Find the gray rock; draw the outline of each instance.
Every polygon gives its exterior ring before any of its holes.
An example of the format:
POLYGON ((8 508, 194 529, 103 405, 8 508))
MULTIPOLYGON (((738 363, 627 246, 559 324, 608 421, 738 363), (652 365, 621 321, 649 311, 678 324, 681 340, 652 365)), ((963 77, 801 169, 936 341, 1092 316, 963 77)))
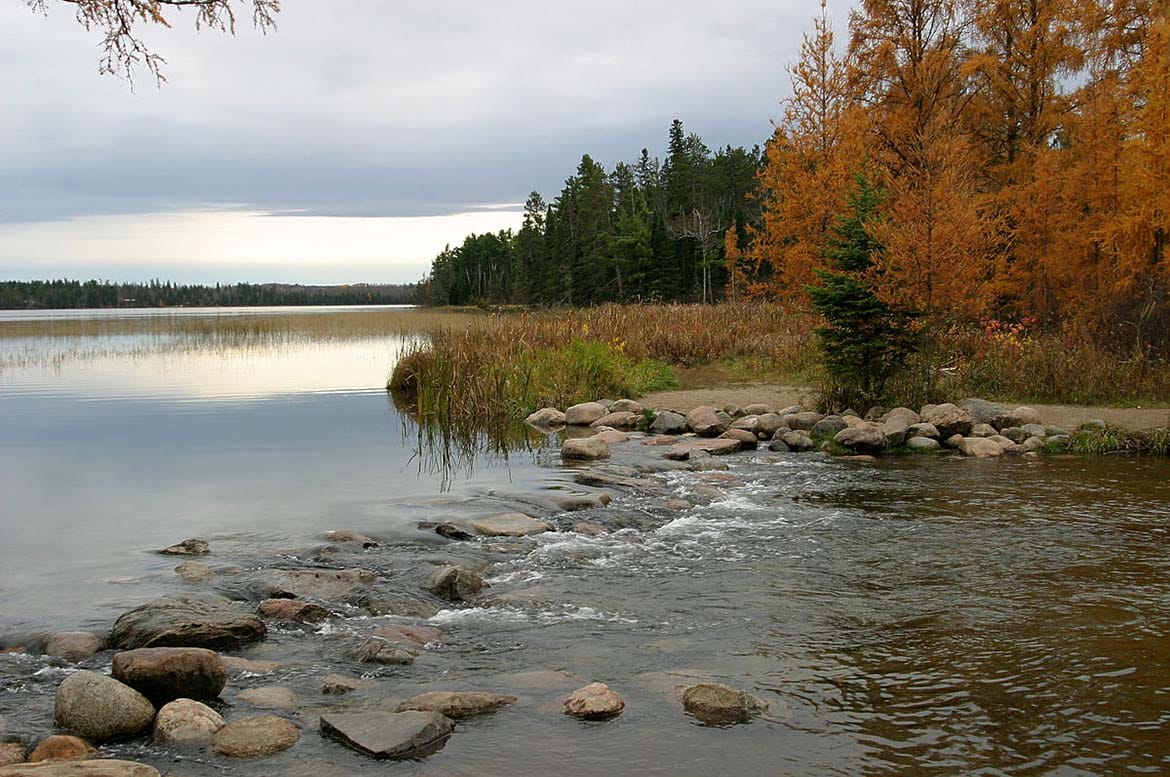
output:
POLYGON ((461 541, 470 540, 475 536, 465 528, 452 523, 440 523, 434 527, 434 531, 441 536, 445 537, 452 540, 461 541))
POLYGON ((739 441, 741 450, 756 450, 758 446, 758 440, 755 434, 744 429, 737 429, 733 428, 728 430, 721 435, 716 439, 729 439, 739 441))
POLYGON ((372 683, 361 679, 348 677, 336 674, 330 674, 323 678, 320 690, 323 695, 345 695, 366 688, 371 687, 372 683))
POLYGON ((1046 447, 1051 446, 1057 448, 1066 448, 1071 441, 1071 437, 1068 435, 1056 435, 1048 438, 1045 442, 1046 447))
POLYGON ((650 426, 650 431, 656 434, 667 435, 680 434, 687 431, 687 422, 686 417, 673 411, 666 410, 658 413, 650 426))
POLYGON ((1061 427, 1051 426, 1045 426, 1045 436, 1049 437, 1056 436, 1069 436, 1069 432, 1061 427))
POLYGON ((861 453, 879 453, 886 447, 886 436, 881 427, 871 423, 867 423, 842 430, 833 438, 835 443, 851 451, 861 453))
POLYGON ((784 426, 783 420, 783 416, 775 413, 771 413, 761 415, 757 417, 757 427, 756 432, 766 438, 770 438, 774 436, 778 430, 784 426))
POLYGON ((508 536, 515 537, 526 536, 555 530, 552 525, 544 521, 536 519, 522 513, 512 512, 469 521, 468 525, 478 533, 485 536, 508 536))
POLYGON ((237 696, 237 700, 255 708, 270 709, 289 709, 296 706, 296 697, 290 688, 278 686, 264 686, 266 687, 251 688, 241 691, 237 696))
POLYGON ((566 424, 566 414, 555 408, 551 407, 547 407, 538 410, 529 415, 524 421, 529 425, 540 428, 550 428, 562 426, 566 424))
POLYGON ((1027 406, 1020 406, 1011 411, 1009 421, 1011 426, 1024 426, 1028 424, 1041 424, 1042 420, 1037 410, 1027 406))
POLYGON ((970 433, 973 423, 970 413, 949 402, 941 405, 924 407, 921 416, 921 422, 930 423, 938 430, 940 437, 945 439, 957 434, 965 436, 970 433))
POLYGON ((482 591, 486 585, 480 576, 475 572, 464 567, 454 566, 444 566, 432 573, 429 583, 428 590, 443 599, 453 602, 465 601, 482 591))
POLYGON ((610 455, 609 444, 604 440, 594 436, 593 437, 565 440, 562 446, 561 453, 563 460, 594 460, 602 458, 608 458, 610 455))
POLYGON ((1105 431, 1108 427, 1107 423, 1101 419, 1093 419, 1082 424, 1080 428, 1087 431, 1105 431))
POLYGON ((292 623, 311 624, 321 623, 331 617, 332 613, 319 605, 294 599, 270 599, 260 603, 257 612, 264 617, 292 623))
POLYGON ((117 647, 125 649, 168 646, 232 649, 247 643, 263 639, 267 631, 263 620, 240 605, 220 596, 204 594, 191 594, 180 596, 164 596, 127 612, 117 619, 112 629, 111 642, 117 647))
POLYGON ((565 412, 565 423, 569 425, 588 426, 608 413, 608 409, 602 404, 595 402, 587 402, 571 406, 565 412))
POLYGON ((783 417, 786 416, 793 415, 804 412, 804 408, 799 405, 794 405, 777 411, 777 414, 783 417))
POLYGON ((211 650, 196 648, 177 648, 164 647, 129 650, 117 653, 113 659, 113 677, 142 694, 156 704, 163 704, 179 698, 206 700, 217 698, 227 682, 227 669, 219 655, 211 650))
POLYGON ((789 446, 781 440, 772 440, 768 445, 768 449, 773 452, 790 452, 789 446))
POLYGON ((199 702, 188 699, 178 699, 167 704, 160 709, 154 723, 153 736, 154 741, 161 744, 174 745, 200 744, 210 742, 215 733, 224 727, 225 721, 216 711, 199 702))
POLYGON ((762 404, 750 404, 742 408, 744 414, 757 416, 775 413, 775 409, 769 405, 760 403, 762 404))
POLYGON ((363 663, 372 663, 393 666, 404 666, 412 664, 419 655, 418 651, 399 644, 391 643, 379 638, 366 638, 350 653, 353 660, 363 663))
POLYGON ((664 454, 665 458, 677 461, 691 461, 706 455, 723 455, 737 452, 741 449, 742 441, 733 439, 689 439, 673 444, 664 454))
POLYGON ((575 691, 566 698, 563 705, 565 713, 574 717, 587 720, 599 720, 613 717, 621 713, 625 706, 624 701, 620 694, 609 688, 606 684, 596 682, 575 691))
POLYGON ((794 431, 811 431, 814 426, 819 422, 824 419, 824 415, 814 412, 803 411, 792 415, 783 417, 783 421, 794 431))
POLYGON ((709 406, 700 406, 691 410, 686 417, 687 425, 690 430, 703 437, 716 437, 726 431, 729 426, 729 422, 725 422, 719 415, 718 411, 714 408, 709 406))
POLYGON ((1038 437, 1030 437, 1020 444, 1025 453, 1029 452, 1040 451, 1045 447, 1045 440, 1038 437))
POLYGON ((57 657, 76 662, 92 656, 101 651, 103 647, 103 640, 98 636, 90 632, 78 631, 74 632, 60 632, 50 635, 45 644, 44 653, 48 656, 57 657))
POLYGON ((970 414, 974 423, 989 425, 1001 431, 1005 426, 1010 425, 1009 412, 1001 405, 986 400, 975 398, 967 398, 958 403, 959 407, 970 414))
POLYGON ((920 423, 909 426, 906 432, 906 438, 911 439, 917 437, 925 437, 936 440, 940 440, 940 435, 937 429, 933 425, 924 423, 920 423))
POLYGON ((808 452, 816 449, 817 445, 808 435, 798 431, 790 431, 782 434, 780 438, 789 448, 793 452, 808 452))
POLYGON ((55 719, 58 725, 97 744, 110 739, 133 736, 149 727, 155 716, 155 709, 147 698, 132 688, 112 678, 82 669, 66 678, 58 688, 55 701, 55 719))
POLYGON ((1015 443, 1021 443, 1029 437, 1020 427, 1007 427, 1001 430, 1001 434, 1015 443))
POLYGON ((174 568, 175 573, 187 581, 194 583, 203 582, 211 579, 215 576, 215 572, 208 566, 199 562, 187 560, 181 563, 174 568))
POLYGON ((918 414, 907 408, 901 407, 894 409, 883 415, 880 428, 885 436, 888 445, 901 445, 904 441, 910 427, 921 422, 918 414))
POLYGON ((729 431, 735 429, 747 431, 756 434, 759 426, 759 416, 755 415, 748 415, 737 418, 730 426, 729 431))
POLYGON ((813 425, 810 431, 810 436, 816 439, 832 439, 840 432, 848 428, 848 425, 842 417, 837 415, 828 415, 813 425))
POLYGON ((121 760, 109 759, 80 761, 52 761, 37 763, 18 764, 0 767, 0 777, 160 777, 159 772, 153 767, 143 764, 121 760))
POLYGON ((209 545, 205 540, 192 538, 160 550, 159 553, 166 555, 205 555, 210 552, 209 545))
POLYGON ((999 434, 998 430, 992 425, 984 423, 975 423, 971 431, 970 436, 975 437, 989 438, 999 434))
POLYGON ((768 704, 750 693, 721 684, 713 683, 703 683, 686 688, 682 694, 682 703, 687 712, 705 722, 712 723, 721 723, 744 722, 768 709, 768 704))
POLYGON ((1050 436, 1046 427, 1038 423, 1029 423, 1018 427, 1021 433, 1024 435, 1025 439, 1028 437, 1045 437, 1050 436))
POLYGON ((378 574, 368 569, 354 568, 337 570, 327 569, 285 570, 275 569, 266 570, 259 576, 261 592, 268 598, 292 598, 326 600, 338 600, 350 595, 356 590, 366 588, 377 582, 378 574))
POLYGON ((627 399, 619 399, 609 408, 611 412, 627 412, 641 415, 644 410, 643 406, 635 400, 627 399))
POLYGON ((320 718, 320 731, 322 736, 336 740, 357 751, 376 759, 403 759, 424 757, 442 749, 455 727, 452 720, 436 712, 359 712, 325 713, 320 718))
POLYGON ((244 719, 227 724, 214 735, 211 744, 212 750, 224 756, 236 758, 252 758, 270 755, 291 748, 299 739, 299 729, 290 721, 277 716, 268 715, 244 719))
POLYGON ((920 436, 907 439, 904 444, 909 449, 916 452, 929 452, 941 450, 941 444, 935 439, 928 437, 920 436))
POLYGON ((1004 454, 1004 450, 1001 445, 992 440, 984 438, 963 438, 961 442, 956 446, 961 453, 965 456, 979 458, 986 458, 999 457, 1004 454))
POLYGON ((518 697, 493 693, 471 692, 449 692, 440 691, 425 693, 415 696, 397 706, 397 712, 413 711, 428 712, 436 712, 455 720, 467 718, 494 712, 502 707, 516 702, 518 697))
POLYGON ((958 434, 945 438, 942 442, 943 447, 955 449, 958 449, 965 438, 958 434))
POLYGON ((612 412, 603 416, 590 425, 595 428, 604 427, 621 430, 630 430, 635 428, 642 420, 641 414, 630 412, 612 412))

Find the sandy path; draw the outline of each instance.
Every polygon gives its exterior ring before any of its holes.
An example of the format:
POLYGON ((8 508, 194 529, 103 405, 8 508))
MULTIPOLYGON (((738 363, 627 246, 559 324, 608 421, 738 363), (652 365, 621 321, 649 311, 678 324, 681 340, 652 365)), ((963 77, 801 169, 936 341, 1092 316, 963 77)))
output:
MULTIPOLYGON (((815 405, 817 391, 811 388, 764 384, 739 384, 723 388, 707 388, 657 392, 647 395, 639 400, 643 405, 653 408, 666 408, 684 412, 701 405, 722 406, 728 402, 742 406, 756 403, 769 404, 778 410, 793 405, 803 405, 811 410, 815 405)), ((1170 408, 1129 408, 1032 404, 1046 424, 1073 430, 1089 420, 1099 419, 1121 428, 1133 430, 1170 427, 1170 408)), ((1014 407, 1016 403, 1002 403, 1014 407)))

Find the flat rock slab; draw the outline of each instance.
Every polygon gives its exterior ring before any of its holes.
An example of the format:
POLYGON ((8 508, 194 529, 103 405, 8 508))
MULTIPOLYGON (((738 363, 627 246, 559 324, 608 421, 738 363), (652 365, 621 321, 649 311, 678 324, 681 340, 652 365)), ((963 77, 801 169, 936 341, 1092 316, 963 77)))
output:
POLYGON ((377 759, 405 759, 429 755, 442 749, 454 729, 454 721, 434 711, 381 712, 324 713, 320 719, 320 730, 322 735, 336 740, 357 751, 377 759))
POLYGON ((729 439, 693 439, 679 442, 671 446, 664 454, 667 459, 678 460, 687 460, 693 451, 703 451, 713 455, 724 455, 736 452, 742 448, 739 440, 729 439))
POLYGON ((202 647, 214 649, 230 649, 265 637, 267 630, 263 620, 239 604, 220 596, 205 594, 194 594, 182 596, 163 596, 125 613, 118 618, 112 629, 111 640, 116 647, 123 649, 151 647, 202 647))
POLYGON ((439 713, 453 719, 463 719, 493 712, 502 707, 517 702, 517 696, 478 692, 446 692, 440 691, 424 693, 411 698, 399 705, 397 712, 414 711, 427 711, 439 713))
POLYGON ((0 768, 0 777, 160 777, 160 773, 154 768, 144 764, 118 760, 89 760, 67 762, 53 761, 37 763, 18 764, 0 768))
POLYGON ((533 518, 522 513, 512 512, 469 521, 468 525, 478 533, 485 536, 526 536, 545 532, 553 531, 554 527, 547 522, 533 518))

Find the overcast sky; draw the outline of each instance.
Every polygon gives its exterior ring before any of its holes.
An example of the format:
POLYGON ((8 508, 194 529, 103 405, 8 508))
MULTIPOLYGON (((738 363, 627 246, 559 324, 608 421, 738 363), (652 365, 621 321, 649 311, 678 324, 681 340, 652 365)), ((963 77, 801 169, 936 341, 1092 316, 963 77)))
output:
MULTIPOLYGON (((234 38, 210 32, 194 33, 191 13, 175 13, 173 30, 150 30, 149 43, 168 60, 161 89, 142 72, 132 92, 123 80, 97 74, 99 33, 80 28, 66 3, 52 2, 48 18, 33 14, 22 0, 2 0, 0 12, 0 278, 87 277, 134 280, 156 277, 181 281, 406 282, 421 278, 433 253, 469 233, 518 225, 518 207, 533 188, 552 198, 585 151, 607 164, 634 159, 644 145, 661 154, 669 122, 676 116, 713 146, 762 144, 789 88, 786 70, 819 3, 814 0, 743 0, 715 5, 706 0, 568 0, 539 4, 506 0, 432 0, 421 4, 371 0, 285 0, 276 32, 261 36, 243 20, 234 38)), ((834 15, 844 23, 844 3, 834 15)))

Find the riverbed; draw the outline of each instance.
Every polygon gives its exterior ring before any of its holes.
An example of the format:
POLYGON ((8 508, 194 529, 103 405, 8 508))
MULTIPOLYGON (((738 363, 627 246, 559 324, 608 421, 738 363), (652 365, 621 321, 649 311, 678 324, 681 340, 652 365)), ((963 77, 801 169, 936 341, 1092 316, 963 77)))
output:
MULTIPOLYGON (((470 603, 440 603, 418 593, 416 613, 377 615, 349 600, 332 603, 335 617, 316 627, 273 625, 266 640, 235 654, 281 666, 232 678, 221 708, 228 721, 260 713, 235 697, 248 688, 275 686, 291 689, 295 703, 278 711, 303 729, 296 747, 261 761, 231 761, 207 752, 176 752, 138 740, 102 748, 105 753, 153 764, 175 775, 344 775, 391 771, 410 775, 821 774, 1161 774, 1170 762, 1170 466, 1165 461, 1114 457, 995 460, 891 458, 863 464, 816 454, 745 453, 723 458, 726 471, 644 470, 656 454, 637 439, 615 446, 610 473, 638 470, 639 487, 589 485, 536 435, 506 455, 485 450, 451 461, 429 449, 383 390, 402 343, 435 322, 410 324, 415 311, 326 309, 4 314, 0 328, 0 648, 34 643, 47 631, 107 628, 120 613, 161 594, 203 589, 253 599, 249 576, 284 569, 369 569, 378 573, 380 595, 415 596, 423 569, 455 561, 479 568, 491 587, 470 603), (334 706, 377 707, 429 690, 486 690, 516 695, 516 705, 462 723, 445 748, 427 758, 385 766, 318 737, 315 717, 334 706), (747 724, 711 727, 683 713, 678 689, 705 680, 747 689, 769 703, 768 713, 747 724), (388 624, 426 625, 443 633, 411 666, 375 669, 351 661, 344 646, 388 624), (525 538, 444 539, 432 525, 516 509, 547 519, 560 530, 525 538), (561 714, 560 698, 597 679, 625 696, 626 712, 610 721, 583 723, 561 714), (198 560, 223 571, 197 587, 175 574, 176 560, 153 551, 190 536, 209 540, 213 553, 198 560), (364 675, 372 686, 340 701, 319 693, 323 674, 364 675), (322 538, 330 530, 360 531, 380 542, 375 548, 334 545, 322 538), (572 531, 581 522, 599 524, 603 535, 572 531), (603 493, 612 503, 589 507, 603 493)), ((52 730, 53 690, 75 665, 30 652, 0 655, 0 712, 10 737, 33 739, 52 730)), ((111 664, 108 650, 82 663, 101 672, 111 664)))

